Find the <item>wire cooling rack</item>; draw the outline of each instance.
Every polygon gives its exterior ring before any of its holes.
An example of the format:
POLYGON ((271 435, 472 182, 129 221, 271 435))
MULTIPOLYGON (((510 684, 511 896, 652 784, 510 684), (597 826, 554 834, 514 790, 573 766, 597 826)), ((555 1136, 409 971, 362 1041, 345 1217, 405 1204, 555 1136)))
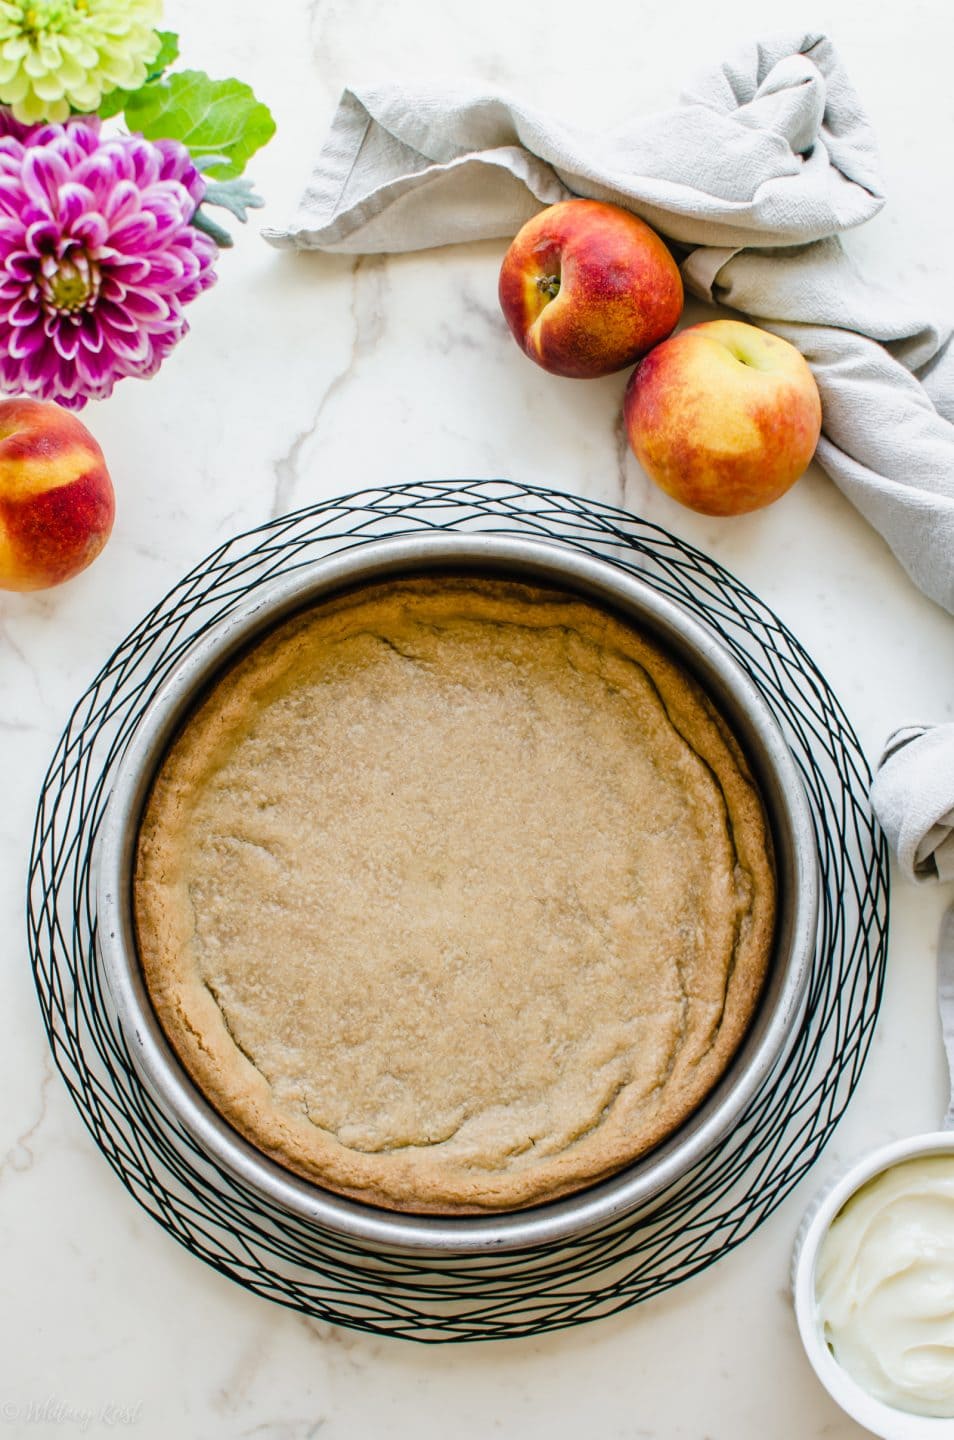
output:
POLYGON ((869 772, 859 744, 834 694, 796 639, 757 597, 717 563, 659 527, 597 502, 507 481, 452 481, 372 489, 286 515, 224 543, 184 577, 117 648, 76 706, 53 758, 38 804, 28 896, 28 930, 37 988, 54 1059, 91 1134, 128 1192, 184 1247, 252 1292, 321 1319, 371 1332, 433 1342, 529 1336, 613 1314, 665 1290, 703 1269, 750 1236, 811 1167, 846 1106, 869 1048, 883 985, 888 894, 885 846, 867 807, 869 772), (155 1101, 140 1081, 106 995, 95 955, 95 849, 116 766, 146 704, 194 641, 260 585, 332 553, 388 536, 436 529, 542 536, 601 557, 633 572, 716 630, 759 687, 782 727, 809 796, 822 881, 818 936, 805 1017, 785 1062, 767 1079, 729 1141, 641 1211, 578 1239, 502 1255, 438 1258, 377 1251, 291 1217, 216 1167, 155 1101))

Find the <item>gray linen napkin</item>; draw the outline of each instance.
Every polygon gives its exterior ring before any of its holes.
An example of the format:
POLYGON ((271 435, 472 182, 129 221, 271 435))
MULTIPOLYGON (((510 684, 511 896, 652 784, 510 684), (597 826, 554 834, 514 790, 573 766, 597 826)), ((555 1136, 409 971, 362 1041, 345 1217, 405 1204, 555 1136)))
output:
POLYGON ((887 739, 871 792, 871 803, 906 878, 916 881, 954 881, 954 722, 931 726, 911 725, 897 730, 887 739))
MULTIPOLYGON (((907 880, 921 881, 954 881, 954 722, 930 726, 912 725, 896 730, 886 742, 870 794, 871 803, 907 880)), ((954 905, 950 906, 942 921, 938 952, 937 995, 942 1034, 949 1069, 950 1101, 943 1123, 944 1129, 954 1129, 954 905)))
POLYGON ((592 134, 485 89, 464 86, 384 84, 345 91, 292 225, 263 233, 276 246, 358 253, 403 251, 477 239, 509 237, 538 209, 573 194, 612 201, 635 211, 687 253, 682 267, 687 286, 697 295, 737 309, 799 346, 812 366, 821 392, 825 421, 817 457, 845 495, 883 536, 916 584, 938 603, 954 613, 954 347, 948 346, 951 330, 859 276, 836 236, 872 216, 882 206, 875 143, 862 107, 828 38, 815 33, 752 44, 693 83, 677 108, 592 134))

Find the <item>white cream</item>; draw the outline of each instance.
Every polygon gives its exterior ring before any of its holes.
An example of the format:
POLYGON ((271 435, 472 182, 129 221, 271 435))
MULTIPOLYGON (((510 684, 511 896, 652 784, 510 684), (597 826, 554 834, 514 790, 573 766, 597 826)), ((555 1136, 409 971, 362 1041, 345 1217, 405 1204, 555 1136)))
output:
POLYGON ((826 1339, 838 1363, 871 1395, 898 1409, 926 1416, 954 1417, 954 1154, 919 1157, 891 1167, 863 1186, 843 1207, 829 1229, 819 1253, 816 1275, 817 1306, 826 1339))

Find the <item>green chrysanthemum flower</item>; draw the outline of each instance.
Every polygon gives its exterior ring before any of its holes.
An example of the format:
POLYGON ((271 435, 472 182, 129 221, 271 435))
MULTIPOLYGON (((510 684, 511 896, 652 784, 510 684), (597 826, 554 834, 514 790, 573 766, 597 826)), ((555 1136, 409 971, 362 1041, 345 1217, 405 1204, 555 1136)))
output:
POLYGON ((64 121, 72 110, 91 112, 97 109, 104 94, 114 89, 136 89, 146 81, 148 64, 157 56, 161 42, 155 28, 161 14, 161 0, 0 0, 0 101, 10 106, 19 122, 64 121))

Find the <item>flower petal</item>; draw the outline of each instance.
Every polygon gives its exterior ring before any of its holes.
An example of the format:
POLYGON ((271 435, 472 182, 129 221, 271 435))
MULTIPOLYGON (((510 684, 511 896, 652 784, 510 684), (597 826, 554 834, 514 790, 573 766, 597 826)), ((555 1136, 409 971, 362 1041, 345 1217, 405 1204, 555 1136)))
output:
POLYGON ((59 187, 65 184, 69 177, 68 169, 62 158, 49 146, 29 148, 25 153, 22 172, 24 187, 29 198, 41 206, 55 212, 57 204, 59 187))
POLYGON ((12 326, 16 327, 35 324, 41 317, 41 310, 39 304, 34 300, 22 294, 7 312, 6 317, 8 323, 12 326))

